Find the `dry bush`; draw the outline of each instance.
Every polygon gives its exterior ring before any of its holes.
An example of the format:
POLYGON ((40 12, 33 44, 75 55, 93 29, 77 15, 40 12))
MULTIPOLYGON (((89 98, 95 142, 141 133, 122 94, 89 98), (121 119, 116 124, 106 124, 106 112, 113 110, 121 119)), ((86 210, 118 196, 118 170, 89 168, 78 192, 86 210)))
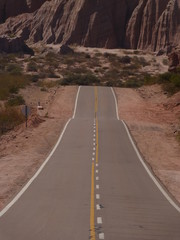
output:
POLYGON ((8 131, 13 129, 16 126, 24 122, 25 118, 24 117, 20 111, 20 109, 15 107, 4 107, 6 108, 0 107, 0 135, 1 135, 8 131))

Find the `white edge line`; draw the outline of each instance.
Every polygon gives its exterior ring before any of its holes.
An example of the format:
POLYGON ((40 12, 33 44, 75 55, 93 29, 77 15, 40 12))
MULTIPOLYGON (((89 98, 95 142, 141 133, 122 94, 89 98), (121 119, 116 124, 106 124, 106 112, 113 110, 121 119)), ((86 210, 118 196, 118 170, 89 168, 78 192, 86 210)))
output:
POLYGON ((116 110, 117 119, 119 120, 119 116, 118 109, 117 99, 113 88, 111 86, 111 90, 113 94, 115 102, 116 110))
POLYGON ((82 86, 79 86, 78 91, 76 97, 75 105, 74 109, 74 113, 72 119, 74 119, 76 114, 77 104, 78 100, 81 87, 82 86))
POLYGON ((49 155, 44 162, 37 171, 34 175, 27 183, 22 189, 14 198, 1 212, 0 210, 0 217, 1 217, 14 205, 23 194, 28 188, 32 183, 38 176, 41 172, 50 159, 53 154, 60 143, 67 128, 71 120, 74 119, 76 113, 77 103, 79 95, 80 89, 82 87, 79 87, 77 92, 75 104, 73 117, 69 119, 66 123, 62 132, 56 144, 49 155))
POLYGON ((147 172, 148 174, 151 178, 158 188, 169 202, 180 214, 180 208, 173 200, 163 188, 152 173, 145 162, 144 161, 139 152, 131 136, 128 128, 127 127, 126 123, 122 120, 121 120, 126 130, 128 136, 135 151, 140 161, 147 172))
POLYGON ((45 161, 38 170, 35 174, 22 189, 8 205, 0 212, 0 217, 2 217, 10 208, 10 206, 11 208, 23 194, 28 188, 41 172, 45 166, 48 162, 51 157, 55 151, 57 147, 61 141, 65 131, 67 127, 71 120, 72 119, 69 119, 64 128, 55 146, 45 161))

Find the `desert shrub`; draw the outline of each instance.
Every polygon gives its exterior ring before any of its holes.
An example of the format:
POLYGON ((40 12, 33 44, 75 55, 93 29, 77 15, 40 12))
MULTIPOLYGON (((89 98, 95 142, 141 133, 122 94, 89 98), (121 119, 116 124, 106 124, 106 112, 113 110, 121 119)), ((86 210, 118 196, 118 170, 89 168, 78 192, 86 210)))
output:
POLYGON ((47 71, 47 77, 50 78, 58 78, 60 77, 55 74, 55 69, 51 67, 49 67, 47 71))
POLYGON ((18 96, 15 96, 9 99, 6 104, 8 106, 17 106, 25 104, 25 101, 21 95, 16 95, 18 96))
MULTIPOLYGON (((176 73, 172 74, 171 74, 168 80, 166 78, 166 80, 163 84, 163 89, 169 93, 171 95, 179 91, 180 91, 180 74, 174 74, 176 73)), ((161 77, 161 82, 162 80, 162 75, 161 77)))
POLYGON ((25 87, 29 82, 27 76, 21 75, 13 75, 5 73, 6 74, 0 74, 0 100, 6 100, 11 94, 18 93, 19 89, 25 87))
POLYGON ((7 70, 6 68, 7 72, 8 72, 13 75, 19 75, 23 72, 22 71, 21 67, 17 64, 10 64, 7 66, 7 70))
POLYGON ((176 70, 177 73, 180 74, 180 67, 177 67, 176 70))
POLYGON ((95 76, 91 74, 87 74, 83 75, 79 74, 71 74, 63 78, 62 82, 61 80, 61 85, 95 85, 100 83, 100 80, 95 76))
POLYGON ((104 85, 110 87, 123 87, 123 84, 121 80, 119 78, 118 80, 112 81, 106 81, 104 85))
POLYGON ((150 85, 158 83, 157 82, 157 76, 152 76, 148 74, 145 74, 144 79, 144 84, 146 85, 150 85))
POLYGON ((121 57, 119 58, 119 62, 125 64, 130 64, 131 62, 131 57, 130 57, 126 55, 126 56, 121 57))
POLYGON ((166 67, 169 63, 168 59, 163 59, 163 61, 162 61, 165 66, 166 64, 166 67))
POLYGON ((56 68, 57 68, 59 64, 58 61, 58 54, 51 52, 47 53, 47 55, 45 57, 45 62, 46 60, 47 64, 56 68))
POLYGON ((140 66, 139 64, 131 63, 133 64, 126 65, 122 68, 124 72, 125 71, 131 72, 131 75, 133 75, 137 73, 136 70, 139 70, 140 66))
POLYGON ((176 73, 166 72, 166 73, 155 76, 145 75, 144 80, 144 84, 149 84, 147 85, 156 84, 161 84, 164 90, 165 91, 169 93, 171 95, 179 91, 180 91, 180 74, 176 73))
POLYGON ((140 51, 136 50, 135 49, 133 53, 136 54, 140 54, 140 51))
POLYGON ((115 69, 111 69, 105 72, 104 76, 101 78, 104 80, 106 80, 110 82, 110 81, 114 82, 113 81, 119 80, 120 76, 120 73, 117 69, 113 68, 115 69))
POLYGON ((91 58, 90 54, 86 53, 85 56, 86 59, 90 59, 91 58))
POLYGON ((41 91, 47 91, 48 88, 52 88, 58 86, 59 84, 59 80, 55 81, 47 81, 43 80, 45 81, 42 80, 38 82, 37 86, 41 87, 41 91))
POLYGON ((134 63, 136 65, 140 67, 144 67, 150 65, 150 63, 146 61, 147 60, 143 57, 138 57, 136 56, 132 58, 132 60, 134 63))
POLYGON ((84 66, 80 66, 82 67, 76 67, 71 69, 71 73, 76 74, 91 74, 91 71, 86 68, 88 67, 84 66))
POLYGON ((34 83, 38 82, 38 81, 40 77, 38 74, 34 74, 32 75, 28 75, 28 79, 29 81, 34 83))
POLYGON ((33 72, 37 72, 38 70, 38 65, 35 63, 37 62, 31 61, 27 64, 27 71, 33 72))
POLYGON ((123 87, 130 88, 137 88, 142 86, 143 85, 143 81, 139 80, 135 78, 131 78, 133 79, 128 79, 123 85, 123 87))
POLYGON ((8 107, 4 108, 0 108, 0 135, 8 131, 13 129, 16 126, 20 124, 25 121, 24 117, 20 111, 20 110, 14 107, 8 107))
POLYGON ((0 71, 5 71, 7 67, 9 64, 9 63, 14 62, 15 62, 15 55, 13 54, 0 54, 0 71))

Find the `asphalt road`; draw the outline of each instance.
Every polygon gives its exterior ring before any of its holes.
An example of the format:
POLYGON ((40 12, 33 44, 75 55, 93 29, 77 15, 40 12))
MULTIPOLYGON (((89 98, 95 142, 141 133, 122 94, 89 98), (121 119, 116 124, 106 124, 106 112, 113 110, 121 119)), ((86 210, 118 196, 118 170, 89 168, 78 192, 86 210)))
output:
POLYGON ((60 142, 55 151, 41 172, 22 195, 0 218, 0 240, 84 240, 89 239, 96 240, 100 239, 115 240, 180 240, 180 214, 169 202, 164 196, 149 176, 142 165, 129 139, 126 131, 122 122, 117 119, 115 101, 112 93, 111 88, 93 87, 82 87, 79 94, 75 116, 69 123, 60 142))

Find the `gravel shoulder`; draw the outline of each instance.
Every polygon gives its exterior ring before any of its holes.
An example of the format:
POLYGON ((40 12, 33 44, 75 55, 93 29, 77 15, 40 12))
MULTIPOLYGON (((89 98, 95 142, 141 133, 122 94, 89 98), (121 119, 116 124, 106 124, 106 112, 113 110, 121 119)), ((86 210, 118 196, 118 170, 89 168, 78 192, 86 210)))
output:
POLYGON ((172 97, 168 97, 161 89, 160 86, 154 85, 156 86, 149 86, 138 89, 124 89, 116 88, 115 90, 118 101, 119 118, 125 120, 134 138, 137 145, 144 158, 150 165, 155 174, 174 197, 180 202, 180 144, 176 138, 176 134, 179 130, 180 108, 180 93, 178 93, 172 97))
POLYGON ((77 91, 77 87, 60 87, 51 89, 47 92, 42 92, 39 88, 33 87, 28 87, 21 90, 26 102, 32 109, 32 113, 28 121, 28 129, 25 128, 24 124, 4 135, 0 139, 0 210, 12 199, 35 173, 45 159, 49 154, 56 142, 67 120, 71 117, 73 113, 75 100, 77 91), (43 110, 37 112, 36 107, 40 100, 43 107, 43 110))

